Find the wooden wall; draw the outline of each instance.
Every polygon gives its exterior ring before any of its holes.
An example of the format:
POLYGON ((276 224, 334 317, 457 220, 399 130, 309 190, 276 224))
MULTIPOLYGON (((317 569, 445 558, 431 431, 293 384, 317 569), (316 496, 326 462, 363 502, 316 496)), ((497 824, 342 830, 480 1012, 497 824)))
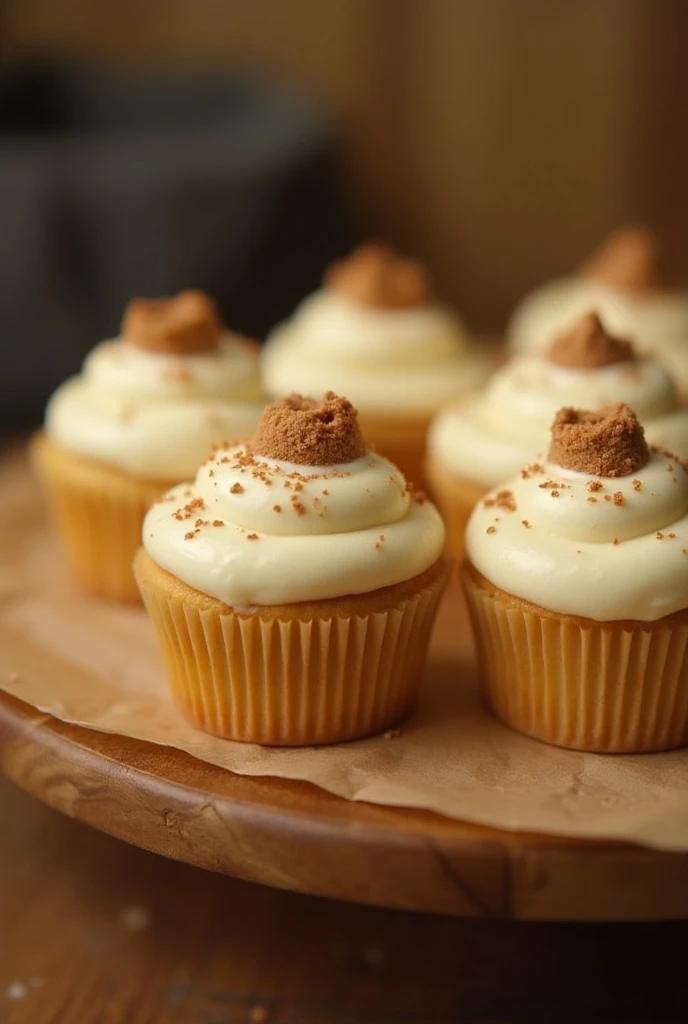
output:
POLYGON ((68 53, 124 62, 219 66, 246 63, 299 82, 319 94, 342 124, 344 173, 365 223, 430 261, 440 287, 482 329, 500 325, 523 290, 580 260, 608 229, 627 219, 647 219, 662 230, 677 259, 688 253, 688 205, 684 201, 688 170, 688 60, 688 2, 676 0, 117 0, 5 0, 0 15, 6 53, 68 53))

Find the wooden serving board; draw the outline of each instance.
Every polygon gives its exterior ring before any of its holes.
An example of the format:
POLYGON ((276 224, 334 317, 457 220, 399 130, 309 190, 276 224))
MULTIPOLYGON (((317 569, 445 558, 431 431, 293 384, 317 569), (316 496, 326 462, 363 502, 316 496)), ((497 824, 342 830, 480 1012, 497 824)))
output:
MULTIPOLYGON (((183 862, 273 886, 345 900, 413 910, 492 918, 568 920, 655 920, 688 917, 688 854, 661 852, 626 844, 504 831, 450 819, 431 812, 348 801, 305 782, 235 774, 176 749, 58 721, 0 690, 0 769, 17 784, 60 811, 130 843, 183 862)), ((20 530, 44 529, 37 492, 19 448, 0 462, 5 497, 3 547, 6 558, 20 530)), ((453 617, 447 617, 444 629, 452 629, 453 617)))
POLYGON ((688 855, 650 851, 627 845, 504 832, 447 819, 433 813, 348 802, 306 783, 235 775, 175 750, 62 723, 5 694, 0 694, 0 767, 9 778, 56 809, 130 843, 194 865, 265 884, 333 898, 398 908, 489 918, 568 920, 676 919, 688 916, 688 855))

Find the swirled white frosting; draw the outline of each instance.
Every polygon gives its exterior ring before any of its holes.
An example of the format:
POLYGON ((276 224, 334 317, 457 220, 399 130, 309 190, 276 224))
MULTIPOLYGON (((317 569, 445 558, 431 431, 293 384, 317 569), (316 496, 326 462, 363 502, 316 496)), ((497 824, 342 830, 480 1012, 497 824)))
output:
POLYGON ((106 463, 133 474, 166 481, 189 477, 212 444, 229 438, 239 440, 253 433, 263 407, 258 354, 251 346, 226 334, 218 349, 208 352, 180 355, 147 351, 119 338, 101 343, 86 358, 81 375, 66 380, 51 397, 46 410, 46 427, 48 434, 71 452, 106 463))
POLYGON ((388 460, 371 453, 352 462, 322 469, 262 458, 250 460, 242 446, 219 450, 199 469, 193 484, 176 487, 148 511, 143 527, 143 543, 150 556, 160 566, 195 589, 237 608, 325 599, 365 593, 412 578, 431 566, 442 554, 445 531, 440 516, 432 504, 416 500, 408 493, 403 476, 388 460))
POLYGON ((540 287, 524 298, 515 311, 506 331, 511 345, 516 350, 546 350, 555 337, 573 327, 583 315, 593 310, 599 313, 610 333, 632 340, 641 352, 657 358, 668 368, 682 388, 688 388, 688 292, 669 292, 655 296, 641 296, 623 293, 601 283, 581 276, 558 279, 540 287))
POLYGON ((630 477, 606 478, 565 470, 550 462, 531 468, 501 487, 512 500, 496 499, 493 491, 478 503, 467 526, 466 549, 471 563, 492 583, 508 593, 555 612, 581 616, 600 621, 624 620, 653 621, 688 607, 688 470, 676 458, 654 450, 647 465, 630 477))
POLYGON ((514 474, 549 443, 549 431, 556 411, 565 406, 599 408, 621 401, 633 408, 644 426, 648 441, 674 451, 681 457, 688 457, 688 408, 680 402, 675 386, 665 368, 654 360, 620 363, 598 368, 574 369, 558 365, 536 355, 517 356, 495 373, 481 393, 465 402, 450 406, 438 414, 429 431, 428 448, 432 460, 452 474, 489 487, 514 474))
POLYGON ((489 371, 489 359, 471 345, 465 328, 454 314, 444 306, 434 303, 418 307, 394 309, 365 306, 325 288, 304 300, 289 321, 277 327, 268 339, 263 356, 266 389, 276 397, 295 391, 313 395, 331 388, 348 397, 364 413, 426 418, 456 395, 473 390, 483 382, 489 371))

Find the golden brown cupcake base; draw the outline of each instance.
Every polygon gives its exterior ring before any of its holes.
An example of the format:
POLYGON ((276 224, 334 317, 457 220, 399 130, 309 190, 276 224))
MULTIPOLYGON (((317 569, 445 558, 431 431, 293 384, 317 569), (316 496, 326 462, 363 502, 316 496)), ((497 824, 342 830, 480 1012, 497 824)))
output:
POLYGON ((470 480, 455 477, 433 460, 427 459, 425 463, 425 474, 433 499, 439 507, 447 529, 447 539, 448 549, 457 562, 463 559, 465 547, 465 528, 475 505, 490 488, 476 483, 470 480))
POLYGON ((33 440, 31 450, 33 463, 44 489, 52 515, 73 575, 84 588, 96 595, 118 601, 140 603, 140 597, 131 568, 133 557, 140 544, 142 522, 147 509, 160 495, 177 481, 158 481, 133 476, 115 468, 68 452, 41 431, 33 440))
POLYGON ((605 622, 551 612, 507 593, 490 583, 468 562, 460 572, 475 633, 479 668, 486 695, 495 713, 506 724, 530 736, 558 746, 594 752, 635 752, 668 750, 688 745, 688 609, 652 622, 623 621, 605 622))
POLYGON ((156 630, 177 706, 195 727, 231 739, 271 745, 306 745, 332 743, 378 733, 398 724, 413 705, 422 674, 434 617, 449 571, 443 559, 410 580, 365 594, 327 600, 237 610, 192 588, 158 566, 142 548, 135 557, 134 570, 141 593, 156 630))

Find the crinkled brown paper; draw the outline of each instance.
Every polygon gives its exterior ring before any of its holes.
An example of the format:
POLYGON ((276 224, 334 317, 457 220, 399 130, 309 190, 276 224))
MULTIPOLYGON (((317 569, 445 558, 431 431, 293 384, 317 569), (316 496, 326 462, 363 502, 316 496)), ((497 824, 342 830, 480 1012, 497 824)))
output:
POLYGON ((119 607, 82 597, 69 583, 44 519, 41 501, 22 460, 14 456, 0 468, 3 504, 0 534, 0 688, 61 720, 178 748, 214 765, 242 774, 307 780, 347 799, 432 810, 451 817, 501 828, 582 837, 628 840, 657 848, 688 851, 688 751, 646 755, 594 755, 561 750, 532 741, 501 726, 481 706, 463 601, 455 591, 443 603, 419 706, 396 738, 375 738, 326 748, 270 749, 220 740, 191 729, 172 705, 151 629, 142 609, 119 607))

